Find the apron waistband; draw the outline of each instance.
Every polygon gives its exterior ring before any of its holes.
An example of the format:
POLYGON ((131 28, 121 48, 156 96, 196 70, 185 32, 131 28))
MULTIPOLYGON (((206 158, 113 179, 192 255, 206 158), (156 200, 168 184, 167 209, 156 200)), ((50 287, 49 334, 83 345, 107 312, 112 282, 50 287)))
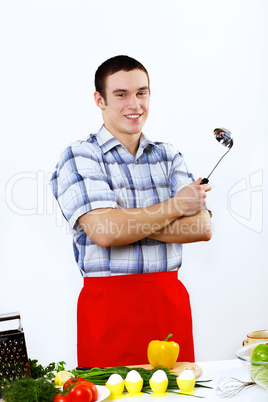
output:
POLYGON ((163 272, 143 273, 139 274, 119 275, 100 277, 84 277, 84 287, 99 287, 111 285, 128 286, 136 285, 141 283, 145 283, 163 281, 172 281, 178 279, 178 270, 173 271, 163 272))

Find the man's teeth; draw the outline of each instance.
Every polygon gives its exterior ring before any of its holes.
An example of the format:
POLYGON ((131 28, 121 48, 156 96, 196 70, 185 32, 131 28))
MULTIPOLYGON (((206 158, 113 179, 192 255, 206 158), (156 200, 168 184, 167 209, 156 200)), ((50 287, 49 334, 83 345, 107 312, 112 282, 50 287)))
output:
POLYGON ((133 115, 128 115, 125 117, 130 118, 134 119, 139 117, 141 115, 137 114, 138 115, 131 114, 133 115))

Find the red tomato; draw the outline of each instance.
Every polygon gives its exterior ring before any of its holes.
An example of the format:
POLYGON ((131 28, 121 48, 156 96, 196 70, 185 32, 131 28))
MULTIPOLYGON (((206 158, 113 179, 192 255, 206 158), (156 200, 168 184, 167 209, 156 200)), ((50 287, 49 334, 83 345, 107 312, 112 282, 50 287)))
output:
POLYGON ((67 395, 63 395, 59 394, 55 396, 53 400, 53 402, 65 402, 69 401, 69 397, 68 393, 67 395))
POLYGON ((76 386, 70 391, 69 397, 70 396, 69 400, 71 401, 69 402, 92 402, 92 393, 90 389, 81 384, 76 386))
POLYGON ((98 392, 97 388, 95 384, 89 381, 85 380, 86 381, 81 382, 81 386, 84 386, 90 389, 92 393, 92 402, 96 402, 98 398, 98 392))
POLYGON ((82 382, 86 380, 80 377, 73 377, 69 379, 64 383, 63 388, 64 391, 67 388, 75 386, 73 385, 78 385, 82 382))

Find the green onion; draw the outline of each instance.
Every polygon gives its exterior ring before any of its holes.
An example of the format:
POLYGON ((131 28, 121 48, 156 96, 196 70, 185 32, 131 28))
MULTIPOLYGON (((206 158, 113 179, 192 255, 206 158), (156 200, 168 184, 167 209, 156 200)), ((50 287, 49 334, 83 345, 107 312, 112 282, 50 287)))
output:
MULTIPOLYGON (((129 372, 134 369, 133 368, 122 366, 115 366, 117 367, 105 368, 94 368, 87 370, 72 370, 70 371, 73 375, 78 376, 92 382, 97 385, 105 385, 109 378, 113 374, 119 374, 124 380, 129 372)), ((159 369, 157 368, 152 370, 148 370, 140 367, 135 368, 135 370, 138 371, 144 381, 143 385, 142 392, 149 392, 150 388, 149 381, 153 373, 159 369)), ((170 371, 166 368, 162 367, 161 369, 165 371, 168 379, 168 391, 179 390, 176 378, 178 377, 174 374, 168 372, 170 371)), ((204 382, 208 382, 212 380, 204 380, 202 381, 196 381, 195 387, 213 388, 202 384, 204 382)), ((182 394, 181 392, 178 394, 182 394)))

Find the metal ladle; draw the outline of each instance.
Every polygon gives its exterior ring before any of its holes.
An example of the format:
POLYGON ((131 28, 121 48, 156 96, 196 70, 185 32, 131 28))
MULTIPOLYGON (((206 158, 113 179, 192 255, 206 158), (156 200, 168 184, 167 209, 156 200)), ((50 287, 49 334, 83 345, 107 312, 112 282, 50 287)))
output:
POLYGON ((213 169, 207 177, 202 179, 201 184, 206 184, 209 182, 209 178, 213 172, 225 155, 229 152, 233 145, 233 138, 232 133, 228 130, 224 128, 218 128, 214 129, 214 136, 216 137, 217 141, 221 143, 223 145, 228 148, 227 152, 225 152, 223 156, 222 156, 214 167, 213 169))

